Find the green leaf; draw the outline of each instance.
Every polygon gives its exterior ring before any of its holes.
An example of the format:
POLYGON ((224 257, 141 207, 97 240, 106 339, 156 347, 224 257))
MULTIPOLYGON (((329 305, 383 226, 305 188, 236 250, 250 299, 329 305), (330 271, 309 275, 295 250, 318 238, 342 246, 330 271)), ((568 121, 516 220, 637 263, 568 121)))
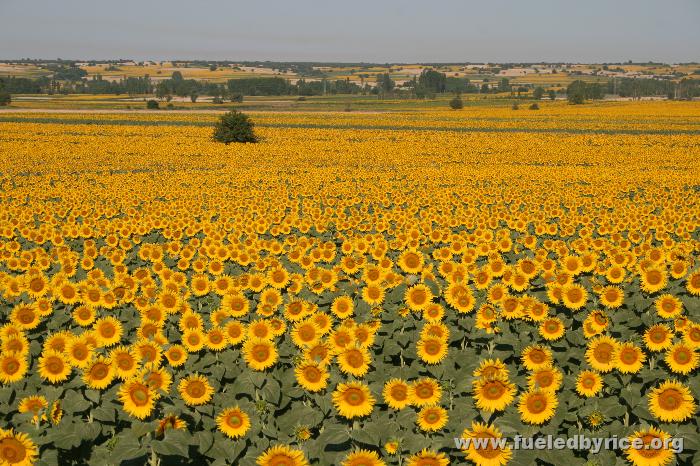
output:
POLYGON ((189 457, 189 443, 192 439, 189 433, 182 430, 177 430, 171 429, 166 431, 165 438, 159 441, 157 440, 152 442, 153 449, 160 455, 189 457))

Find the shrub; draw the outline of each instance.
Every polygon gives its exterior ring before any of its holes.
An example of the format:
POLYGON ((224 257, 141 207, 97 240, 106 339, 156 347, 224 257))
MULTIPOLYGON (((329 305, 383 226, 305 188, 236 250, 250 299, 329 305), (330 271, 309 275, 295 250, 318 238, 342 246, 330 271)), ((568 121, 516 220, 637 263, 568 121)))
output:
POLYGON ((519 105, 517 103, 513 103, 511 108, 513 109, 511 110, 517 110, 519 109, 519 105))
POLYGON ((9 93, 5 92, 0 92, 0 106, 7 106, 11 104, 11 96, 9 93))
POLYGON ((529 107, 530 110, 539 110, 540 108, 538 104, 536 103, 532 103, 529 107))
POLYGON ((212 101, 213 104, 223 104, 224 102, 224 101, 221 97, 217 96, 213 98, 212 101))
POLYGON ((159 105, 158 101, 151 99, 152 100, 148 100, 146 104, 147 109, 159 109, 159 105))
POLYGON ((460 96, 455 96, 454 98, 450 100, 449 104, 450 108, 454 109, 455 110, 462 109, 464 106, 463 102, 460 96))
POLYGON ((247 142, 254 143, 259 141, 253 130, 254 125, 248 116, 235 110, 232 110, 221 116, 215 127, 213 135, 214 140, 227 144, 234 142, 244 143, 247 142))

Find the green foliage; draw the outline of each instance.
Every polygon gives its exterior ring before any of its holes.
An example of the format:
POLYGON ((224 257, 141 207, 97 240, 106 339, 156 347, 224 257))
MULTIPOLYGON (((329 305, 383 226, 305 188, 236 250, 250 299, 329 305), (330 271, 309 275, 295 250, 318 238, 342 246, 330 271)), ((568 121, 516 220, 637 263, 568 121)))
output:
POLYGON ((535 88, 533 92, 533 97, 538 100, 542 99, 542 96, 543 98, 545 92, 543 87, 539 86, 535 88))
POLYGON ((450 108, 454 109, 455 110, 461 109, 465 106, 464 105, 462 98, 458 95, 454 97, 454 98, 450 100, 449 104, 450 108))
POLYGON ((158 101, 152 99, 147 101, 146 106, 147 109, 159 109, 159 105, 158 101))
POLYGON ((532 103, 529 107, 530 110, 539 110, 540 108, 538 104, 536 103, 532 103))
POLYGON ((6 92, 0 91, 0 106, 6 106, 10 105, 11 101, 11 96, 10 94, 6 92))
POLYGON ((595 100, 602 99, 604 92, 602 86, 596 83, 587 83, 581 80, 575 80, 567 88, 567 98, 570 104, 583 104, 587 100, 595 100))
POLYGON ((248 116, 235 110, 231 111, 221 116, 215 127, 213 135, 214 140, 227 144, 234 142, 241 143, 254 143, 258 142, 258 138, 254 133, 254 125, 248 116))

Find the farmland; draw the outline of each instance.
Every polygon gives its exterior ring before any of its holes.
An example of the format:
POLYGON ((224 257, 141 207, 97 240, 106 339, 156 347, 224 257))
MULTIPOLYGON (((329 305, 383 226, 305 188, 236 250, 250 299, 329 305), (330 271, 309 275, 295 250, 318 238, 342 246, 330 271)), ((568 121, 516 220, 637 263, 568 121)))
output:
POLYGON ((50 106, 17 100, 0 117, 0 464, 148 464, 369 465, 663 465, 700 463, 697 399, 700 395, 700 108, 697 102, 602 102, 579 105, 544 101, 539 111, 514 110, 506 100, 467 98, 463 110, 448 110, 445 102, 370 100, 361 95, 349 101, 327 97, 300 102, 287 98, 283 113, 263 101, 252 115, 261 143, 221 145, 210 138, 218 113, 197 102, 179 111, 129 112, 125 101, 76 96, 53 99, 50 106), (636 438, 649 445, 655 438, 683 437, 685 450, 549 451, 456 447, 454 438, 512 438, 515 434, 636 438))

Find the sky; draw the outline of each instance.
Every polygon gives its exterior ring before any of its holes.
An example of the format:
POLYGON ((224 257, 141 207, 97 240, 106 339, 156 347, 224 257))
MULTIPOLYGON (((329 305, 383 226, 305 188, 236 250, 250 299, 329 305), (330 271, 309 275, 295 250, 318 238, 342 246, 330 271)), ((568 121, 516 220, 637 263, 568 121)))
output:
POLYGON ((0 59, 38 58, 166 60, 170 59, 371 62, 380 63, 453 62, 586 62, 659 61, 669 63, 700 61, 700 0, 370 0, 335 1, 331 0, 202 0, 198 1, 168 0, 0 0, 0 59))

